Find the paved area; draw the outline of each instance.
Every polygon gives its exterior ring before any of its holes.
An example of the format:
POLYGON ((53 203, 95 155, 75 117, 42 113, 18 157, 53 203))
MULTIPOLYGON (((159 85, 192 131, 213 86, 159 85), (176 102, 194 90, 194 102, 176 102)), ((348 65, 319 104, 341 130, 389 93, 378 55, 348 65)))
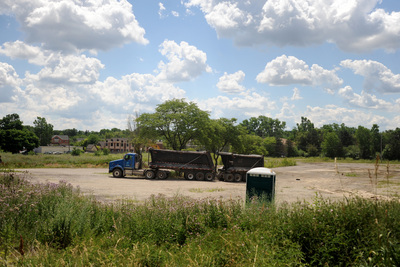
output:
MULTIPOLYGON (((400 165, 394 165, 388 166, 384 164, 380 165, 376 173, 374 164, 360 164, 308 163, 298 163, 298 166, 276 168, 272 170, 277 173, 275 192, 275 198, 278 203, 286 202, 305 201, 312 202, 317 195, 334 200, 356 195, 368 198, 391 198, 400 196, 400 165)), ((33 182, 47 182, 58 183, 61 179, 79 188, 86 194, 91 194, 101 201, 107 202, 122 199, 128 199, 141 202, 153 195, 163 194, 167 196, 182 195, 197 198, 234 199, 238 198, 245 199, 246 193, 246 183, 232 183, 217 181, 210 182, 204 181, 188 181, 181 178, 169 178, 165 180, 150 180, 140 177, 113 178, 107 169, 89 168, 76 169, 62 168, 44 168, 42 169, 35 169, 17 170, 27 172, 22 174, 33 182)))

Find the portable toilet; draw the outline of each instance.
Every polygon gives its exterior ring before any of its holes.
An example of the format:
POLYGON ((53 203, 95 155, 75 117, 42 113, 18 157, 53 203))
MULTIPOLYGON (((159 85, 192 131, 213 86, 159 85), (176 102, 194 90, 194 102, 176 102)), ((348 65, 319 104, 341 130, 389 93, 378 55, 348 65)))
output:
POLYGON ((258 167, 249 170, 246 174, 246 200, 250 200, 255 197, 257 197, 261 200, 274 201, 275 191, 276 173, 270 169, 262 167, 258 167))

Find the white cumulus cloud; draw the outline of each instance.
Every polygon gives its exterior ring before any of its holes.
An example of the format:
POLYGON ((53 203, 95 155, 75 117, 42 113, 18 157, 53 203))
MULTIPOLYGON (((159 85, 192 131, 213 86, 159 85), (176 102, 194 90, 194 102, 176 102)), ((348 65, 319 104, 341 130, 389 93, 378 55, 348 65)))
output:
POLYGON ((283 46, 291 45, 296 46, 301 46, 331 42, 336 43, 342 50, 357 52, 363 52, 381 48, 391 51, 399 49, 400 45, 400 12, 393 12, 389 13, 376 7, 380 0, 338 0, 334 1, 316 0, 266 0, 262 1, 216 0, 189 0, 184 3, 187 8, 199 7, 203 13, 209 25, 215 29, 219 37, 230 38, 234 40, 237 45, 250 46, 260 44, 283 46))
POLYGON ((179 44, 174 41, 169 40, 165 40, 160 46, 159 52, 170 61, 166 63, 162 61, 159 63, 158 68, 160 72, 157 77, 158 79, 172 82, 189 81, 197 77, 204 72, 211 72, 211 67, 208 66, 206 62, 207 61, 207 57, 206 53, 187 43, 183 41, 179 44))
POLYGON ((204 110, 210 111, 215 118, 223 117, 230 118, 235 118, 239 119, 239 121, 248 117, 256 116, 257 117, 261 114, 269 114, 271 111, 276 109, 276 103, 268 97, 258 93, 249 90, 242 92, 237 96, 232 97, 222 96, 213 97, 199 103, 199 107, 204 110))
POLYGON ((225 72, 223 76, 220 77, 217 86, 222 92, 231 93, 229 94, 239 93, 245 90, 244 86, 240 84, 244 79, 246 74, 242 71, 240 70, 232 74, 229 74, 225 72))
POLYGON ((379 62, 371 60, 345 60, 340 63, 341 66, 352 69, 354 73, 362 76, 365 78, 364 83, 364 88, 368 91, 377 91, 381 93, 400 93, 400 74, 395 74, 383 64, 379 62))
POLYGON ((18 89, 21 83, 21 81, 17 73, 16 73, 14 68, 10 65, 6 63, 0 62, 0 103, 5 102, 9 102, 14 94, 16 93, 16 89, 18 89))
POLYGON ((0 5, 0 14, 14 14, 26 36, 26 42, 31 43, 39 43, 48 49, 68 52, 82 50, 107 50, 117 46, 132 42, 136 42, 142 44, 147 44, 148 40, 144 37, 145 31, 139 24, 135 17, 132 10, 132 6, 128 1, 124 0, 82 1, 59 0, 37 1, 16 0, 12 1, 3 1, 0 5))
POLYGON ((337 89, 343 82, 336 74, 336 70, 327 70, 316 64, 313 64, 310 68, 304 61, 292 56, 282 55, 267 63, 264 70, 256 76, 256 80, 260 83, 267 83, 271 85, 278 85, 276 86, 285 85, 296 84, 316 86, 322 86, 327 90, 337 89))
POLYGON ((346 87, 340 89, 339 91, 339 95, 343 97, 350 105, 357 107, 365 108, 370 109, 383 109, 391 111, 395 108, 393 104, 382 99, 377 98, 375 95, 369 94, 364 91, 361 92, 361 94, 357 94, 353 92, 353 90, 350 86, 346 86, 346 87))
POLYGON ((389 122, 388 118, 372 113, 374 112, 364 112, 357 109, 350 109, 333 105, 327 105, 323 107, 315 106, 316 107, 307 106, 307 110, 300 116, 306 117, 314 123, 316 127, 321 127, 326 124, 336 123, 340 124, 343 123, 347 126, 354 127, 358 127, 359 125, 363 125, 366 127, 370 127, 374 124, 378 124, 382 129, 386 128, 389 122))

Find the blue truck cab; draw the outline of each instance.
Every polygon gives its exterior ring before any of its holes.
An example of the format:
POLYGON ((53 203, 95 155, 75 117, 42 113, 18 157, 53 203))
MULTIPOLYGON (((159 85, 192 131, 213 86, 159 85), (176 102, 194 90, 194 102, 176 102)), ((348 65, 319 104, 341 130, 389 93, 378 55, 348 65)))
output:
POLYGON ((127 153, 123 158, 123 159, 116 160, 109 162, 109 173, 111 173, 112 172, 114 177, 118 177, 118 178, 127 176, 126 175, 126 171, 129 170, 133 171, 138 168, 140 160, 140 158, 138 154, 134 153, 127 153))

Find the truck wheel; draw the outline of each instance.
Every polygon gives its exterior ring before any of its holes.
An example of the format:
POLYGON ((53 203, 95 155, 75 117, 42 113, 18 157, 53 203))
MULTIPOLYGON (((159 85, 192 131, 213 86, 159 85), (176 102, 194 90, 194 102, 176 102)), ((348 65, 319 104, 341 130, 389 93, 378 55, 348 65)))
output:
POLYGON ((193 172, 189 172, 185 173, 185 178, 188 180, 194 180, 195 178, 195 176, 193 172))
POLYGON ((234 181, 237 182, 241 182, 242 180, 242 175, 239 173, 235 173, 234 176, 234 181))
POLYGON ((155 172, 152 170, 147 170, 145 173, 145 177, 148 179, 154 179, 155 177, 155 172))
POLYGON ((205 174, 205 179, 208 181, 213 181, 214 179, 214 174, 210 172, 205 174))
POLYGON ((197 172, 196 175, 196 180, 201 181, 205 180, 204 179, 204 173, 202 172, 197 172))
POLYGON ((113 171, 113 177, 119 178, 123 177, 123 173, 121 169, 119 168, 115 168, 113 171))
POLYGON ((229 174, 225 174, 224 177, 224 181, 228 182, 232 182, 234 177, 233 174, 227 173, 229 174))
POLYGON ((164 171, 158 171, 156 175, 157 179, 158 179, 162 180, 167 178, 167 173, 164 171))

